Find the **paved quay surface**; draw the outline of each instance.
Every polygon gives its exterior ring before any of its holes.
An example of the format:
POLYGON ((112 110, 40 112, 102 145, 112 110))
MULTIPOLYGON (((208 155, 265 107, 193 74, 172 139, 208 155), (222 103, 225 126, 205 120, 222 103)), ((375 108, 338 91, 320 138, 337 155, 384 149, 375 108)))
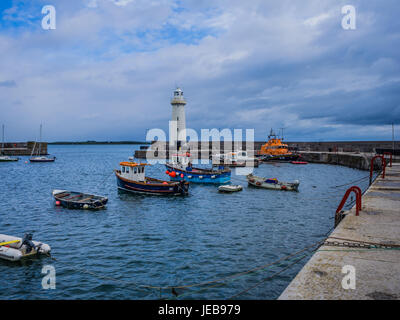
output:
POLYGON ((285 300, 305 299, 309 300, 357 300, 400 299, 400 163, 393 163, 393 167, 387 167, 385 179, 379 176, 362 197, 362 210, 358 216, 355 215, 355 206, 350 210, 346 212, 347 216, 339 224, 330 235, 327 241, 347 242, 338 238, 384 245, 396 245, 385 249, 352 248, 337 246, 321 246, 281 295, 278 299, 285 300), (355 289, 344 289, 341 282, 348 272, 342 273, 342 268, 347 265, 354 266, 355 270, 355 289))

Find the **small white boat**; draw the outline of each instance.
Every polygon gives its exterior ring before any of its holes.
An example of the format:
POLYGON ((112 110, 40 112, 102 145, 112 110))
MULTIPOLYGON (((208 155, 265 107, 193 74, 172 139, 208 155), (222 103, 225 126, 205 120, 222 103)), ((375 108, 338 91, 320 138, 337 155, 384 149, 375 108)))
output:
POLYGON ((239 150, 240 151, 231 152, 224 154, 216 154, 212 156, 212 163, 215 165, 224 164, 228 166, 235 167, 244 167, 249 166, 258 167, 259 163, 259 161, 257 158, 248 156, 248 155, 247 151, 239 150))
POLYGON ((12 157, 5 155, 3 155, 4 151, 4 144, 5 146, 4 137, 4 124, 2 127, 2 143, 0 153, 0 162, 12 162, 17 161, 20 159, 17 157, 12 157))
POLYGON ((57 157, 51 157, 42 156, 41 153, 41 149, 42 131, 42 123, 40 126, 40 134, 39 147, 37 151, 37 155, 35 157, 33 154, 35 150, 36 145, 36 141, 32 150, 31 156, 29 160, 32 163, 39 163, 54 162, 56 158, 57 157))
POLYGON ((42 156, 38 156, 36 157, 32 157, 29 159, 31 163, 32 162, 54 162, 56 158, 57 157, 48 158, 50 157, 42 156))
POLYGON ((0 156, 0 162, 11 162, 18 161, 19 159, 18 157, 2 156, 0 156))
POLYGON ((26 257, 33 256, 39 254, 46 254, 50 253, 51 249, 49 245, 41 242, 36 241, 32 241, 32 235, 28 233, 22 238, 16 237, 3 234, 0 234, 0 258, 5 260, 12 261, 18 261, 26 257))
POLYGON ((297 179, 293 182, 285 182, 279 181, 275 178, 268 178, 260 177, 250 174, 246 176, 248 183, 248 184, 256 187, 275 190, 294 191, 298 191, 298 188, 300 183, 297 179))
POLYGON ((242 191, 243 187, 240 185, 222 185, 218 187, 218 191, 220 192, 229 193, 235 192, 242 191))

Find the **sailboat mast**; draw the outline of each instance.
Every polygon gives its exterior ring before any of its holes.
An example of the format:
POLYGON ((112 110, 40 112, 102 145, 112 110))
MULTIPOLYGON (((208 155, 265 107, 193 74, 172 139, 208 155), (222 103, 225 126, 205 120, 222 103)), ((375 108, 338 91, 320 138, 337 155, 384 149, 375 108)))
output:
POLYGON ((3 123, 2 128, 2 146, 1 153, 5 152, 4 151, 4 127, 5 127, 3 123))
POLYGON ((42 133, 42 124, 40 124, 40 132, 39 147, 39 151, 38 156, 42 155, 41 154, 41 147, 42 133))

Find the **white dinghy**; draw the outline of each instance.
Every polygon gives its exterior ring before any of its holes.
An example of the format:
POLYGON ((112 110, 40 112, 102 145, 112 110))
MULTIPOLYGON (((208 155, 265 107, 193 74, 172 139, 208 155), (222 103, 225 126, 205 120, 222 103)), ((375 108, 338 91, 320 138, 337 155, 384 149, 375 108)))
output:
POLYGON ((226 193, 230 193, 235 192, 242 191, 242 188, 243 189, 241 185, 222 185, 218 187, 218 191, 221 192, 226 193))
POLYGON ((32 234, 27 233, 23 238, 16 237, 3 234, 0 234, 0 258, 5 260, 12 261, 18 261, 26 257, 33 256, 39 254, 46 254, 50 253, 51 249, 49 245, 41 242, 36 241, 32 241, 32 234))

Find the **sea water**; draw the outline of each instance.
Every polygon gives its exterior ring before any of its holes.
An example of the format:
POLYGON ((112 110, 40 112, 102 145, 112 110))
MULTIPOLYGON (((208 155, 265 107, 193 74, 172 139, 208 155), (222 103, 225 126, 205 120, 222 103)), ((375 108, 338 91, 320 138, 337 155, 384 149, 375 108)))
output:
MULTIPOLYGON (((118 191, 113 170, 119 168, 119 162, 127 160, 139 146, 125 145, 49 145, 49 153, 57 157, 55 163, 26 163, 28 156, 15 163, 0 163, 0 233, 22 237, 25 232, 32 232, 34 240, 45 242, 51 246, 54 260, 48 257, 34 258, 15 263, 0 260, 0 299, 227 299, 231 297, 242 299, 276 299, 311 256, 301 254, 295 257, 303 260, 292 259, 245 274, 235 275, 273 262, 323 239, 333 229, 335 211, 348 186, 341 185, 367 177, 367 172, 340 166, 320 164, 296 165, 288 163, 262 164, 253 170, 255 175, 287 181, 300 180, 299 192, 275 191, 248 187, 244 176, 232 174, 232 182, 244 186, 243 191, 231 194, 218 193, 217 186, 192 184, 187 197, 134 195, 118 191), (107 196, 109 201, 105 210, 96 211, 70 210, 55 206, 51 193, 54 188, 86 192, 107 196), (45 273, 44 266, 53 266, 55 271, 55 289, 44 289, 42 283, 45 273), (162 287, 186 287, 174 289, 178 297, 169 289, 148 288, 147 286, 162 287), (221 278, 225 281, 201 285, 195 285, 221 278)), ((147 167, 147 176, 168 179, 162 164, 147 167)), ((353 183, 365 190, 369 178, 353 183)))

